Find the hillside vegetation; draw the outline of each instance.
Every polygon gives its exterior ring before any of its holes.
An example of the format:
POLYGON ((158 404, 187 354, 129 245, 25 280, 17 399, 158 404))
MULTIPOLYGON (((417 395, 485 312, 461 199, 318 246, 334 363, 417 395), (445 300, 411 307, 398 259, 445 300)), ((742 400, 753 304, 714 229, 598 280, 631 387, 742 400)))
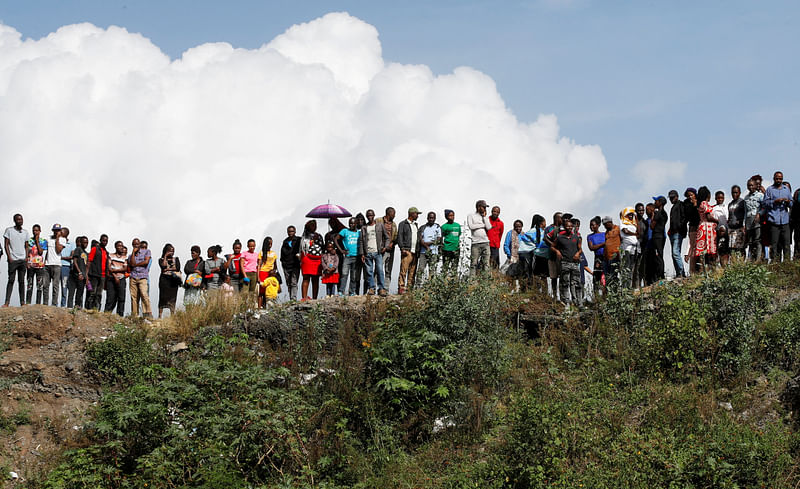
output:
POLYGON ((774 266, 735 264, 707 278, 668 283, 640 293, 618 290, 586 311, 551 320, 558 307, 540 293, 513 293, 506 282, 489 278, 460 281, 437 276, 415 292, 394 300, 368 299, 331 311, 320 304, 303 313, 300 322, 294 305, 281 305, 255 315, 217 298, 176 318, 171 330, 148 331, 120 326, 114 336, 87 348, 86 366, 104 386, 104 393, 76 438, 26 487, 57 488, 480 488, 789 488, 799 486, 800 439, 792 410, 800 404, 800 386, 792 380, 800 351, 800 264, 774 266), (170 346, 185 339, 189 349, 170 346))

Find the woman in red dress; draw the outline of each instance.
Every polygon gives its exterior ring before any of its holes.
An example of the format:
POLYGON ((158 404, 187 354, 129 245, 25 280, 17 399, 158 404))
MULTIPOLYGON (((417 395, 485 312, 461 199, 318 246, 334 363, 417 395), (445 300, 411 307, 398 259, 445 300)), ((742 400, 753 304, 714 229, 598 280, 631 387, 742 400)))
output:
POLYGON ((699 202, 698 209, 700 220, 697 231, 697 235, 695 249, 695 256, 703 267, 704 272, 707 262, 713 264, 717 256, 716 237, 717 220, 712 213, 712 207, 709 202, 711 195, 710 190, 704 186, 698 189, 697 198, 699 202))
POLYGON ((312 284, 313 296, 314 300, 318 298, 319 288, 319 279, 321 272, 321 258, 323 247, 323 237, 316 232, 317 226, 316 220, 309 220, 305 225, 301 245, 301 269, 303 277, 302 286, 302 300, 309 299, 308 292, 309 284, 312 284))

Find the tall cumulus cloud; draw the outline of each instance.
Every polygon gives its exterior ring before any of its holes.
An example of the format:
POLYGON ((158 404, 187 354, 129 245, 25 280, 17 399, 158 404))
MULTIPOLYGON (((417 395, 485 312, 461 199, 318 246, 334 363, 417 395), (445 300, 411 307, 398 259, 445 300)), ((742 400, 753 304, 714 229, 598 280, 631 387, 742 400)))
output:
POLYGON ((331 200, 354 212, 394 205, 401 217, 411 204, 424 211, 454 208, 461 221, 479 198, 502 206, 507 223, 518 217, 527 222, 534 211, 544 214, 584 204, 608 178, 606 161, 599 146, 581 145, 560 135, 556 116, 543 115, 533 122, 519 121, 504 103, 491 77, 464 66, 438 76, 426 66, 385 62, 376 28, 345 13, 332 13, 308 23, 296 25, 256 50, 238 49, 226 43, 208 43, 189 49, 173 61, 147 38, 118 27, 104 29, 88 24, 68 25, 39 40, 25 39, 11 26, 0 25, 0 161, 4 182, 0 205, 9 215, 20 210, 26 217, 26 225, 60 222, 75 233, 129 241, 134 235, 149 239, 155 249, 170 240, 187 259, 190 244, 222 244, 227 250, 234 237, 259 239, 268 233, 280 240, 288 223, 301 226, 310 207, 331 200), (568 191, 556 191, 557 181, 571 175, 568 191))

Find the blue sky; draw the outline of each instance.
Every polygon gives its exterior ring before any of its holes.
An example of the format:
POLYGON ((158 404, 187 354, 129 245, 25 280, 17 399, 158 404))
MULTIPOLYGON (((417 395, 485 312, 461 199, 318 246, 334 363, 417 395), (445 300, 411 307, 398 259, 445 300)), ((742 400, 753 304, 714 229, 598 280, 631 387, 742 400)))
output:
POLYGON ((791 182, 800 150, 800 106, 796 92, 799 67, 795 50, 800 44, 800 4, 789 2, 710 1, 706 2, 602 2, 587 0, 559 0, 520 2, 477 1, 397 2, 353 1, 255 2, 167 1, 26 1, 0 5, 0 19, 27 37, 39 38, 68 23, 90 22, 102 27, 118 25, 148 37, 173 59, 189 48, 205 42, 226 41, 237 47, 258 48, 295 23, 308 21, 332 11, 346 11, 378 28, 385 60, 428 65, 437 73, 447 73, 461 65, 472 66, 492 76, 511 111, 522 121, 532 121, 541 113, 556 113, 564 135, 582 144, 600 144, 608 161, 612 181, 606 185, 606 195, 628 187, 624 177, 635 163, 649 158, 688 163, 685 178, 666 179, 671 187, 706 184, 724 188, 756 172, 768 174, 781 167, 791 182))

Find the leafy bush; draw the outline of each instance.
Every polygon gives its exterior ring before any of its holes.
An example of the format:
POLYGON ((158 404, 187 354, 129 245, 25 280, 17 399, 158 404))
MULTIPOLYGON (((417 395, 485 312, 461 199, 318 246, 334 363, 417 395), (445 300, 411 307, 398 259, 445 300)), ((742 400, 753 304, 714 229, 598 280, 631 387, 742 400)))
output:
POLYGON ((145 330, 117 325, 113 336, 103 341, 93 343, 87 348, 86 355, 87 367, 106 383, 113 384, 131 383, 139 378, 144 367, 153 362, 155 357, 152 345, 147 338, 147 334, 145 330))
POLYGON ((767 280, 767 267, 738 262, 734 262, 724 270, 721 276, 705 280, 697 290, 708 312, 708 321, 713 323, 714 365, 716 373, 722 377, 732 377, 751 365, 752 353, 756 343, 756 327, 761 322, 769 297, 769 292, 766 286, 767 280))
POLYGON ((81 487, 77 483, 92 474, 93 487, 249 487, 281 481, 286 477, 312 481, 318 460, 313 460, 306 446, 310 435, 310 419, 314 411, 296 392, 281 386, 289 373, 286 369, 261 367, 255 360, 255 355, 243 356, 241 336, 227 340, 217 339, 210 342, 206 358, 188 362, 180 368, 147 367, 143 379, 124 391, 105 395, 96 412, 96 418, 88 432, 95 442, 94 446, 73 451, 51 475, 47 488, 81 487))
POLYGON ((789 370, 794 370, 799 366, 800 352, 800 300, 796 300, 776 313, 762 325, 760 336, 761 357, 767 366, 776 366, 789 370))
POLYGON ((503 351, 509 334, 503 310, 505 288, 488 278, 477 280, 460 280, 443 274, 432 278, 402 302, 395 311, 378 324, 375 339, 368 347, 374 384, 382 392, 387 403, 403 416, 413 413, 431 419, 446 403, 463 401, 465 390, 473 388, 479 390, 495 386, 500 381, 508 360, 503 351))

